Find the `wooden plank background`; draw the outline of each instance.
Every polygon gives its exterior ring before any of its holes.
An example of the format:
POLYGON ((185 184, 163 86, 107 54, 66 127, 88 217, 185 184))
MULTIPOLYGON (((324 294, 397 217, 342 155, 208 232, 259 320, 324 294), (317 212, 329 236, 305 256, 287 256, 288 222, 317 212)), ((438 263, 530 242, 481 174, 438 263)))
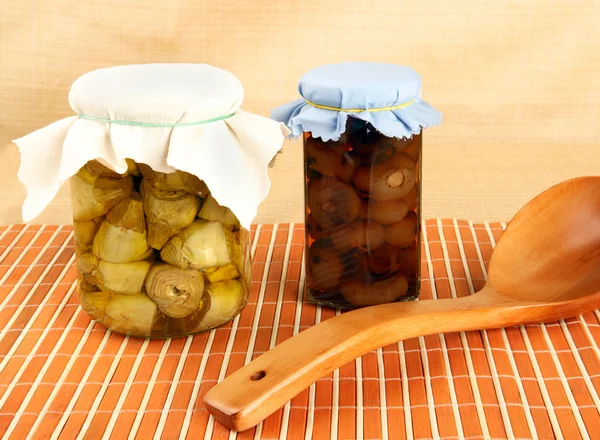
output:
MULTIPOLYGON (((596 0, 328 0, 252 0, 145 0, 122 1, 112 0, 0 0, 0 195, 4 204, 0 214, 0 223, 18 223, 24 191, 16 178, 18 155, 10 140, 72 113, 66 99, 71 82, 89 70, 117 64, 153 62, 207 62, 229 70, 238 76, 247 90, 244 109, 266 115, 272 107, 297 97, 296 81, 303 72, 320 64, 350 60, 384 61, 412 65, 423 77, 425 98, 445 113, 444 126, 429 130, 425 137, 425 215, 469 218, 473 220, 506 220, 528 199, 555 182, 574 176, 600 171, 600 2, 596 0)), ((261 206, 258 222, 302 220, 302 162, 299 143, 290 142, 271 173, 273 186, 269 199, 261 206)), ((65 223, 71 219, 66 189, 38 222, 65 223)))

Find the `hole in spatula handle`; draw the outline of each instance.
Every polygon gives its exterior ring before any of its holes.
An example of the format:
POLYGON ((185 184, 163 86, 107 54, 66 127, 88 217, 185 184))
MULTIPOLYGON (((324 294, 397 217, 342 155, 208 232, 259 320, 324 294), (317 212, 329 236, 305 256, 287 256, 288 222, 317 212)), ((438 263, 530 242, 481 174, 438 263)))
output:
POLYGON ((255 373, 251 376, 251 380, 253 381, 257 381, 263 379, 266 375, 266 371, 262 370, 255 373))

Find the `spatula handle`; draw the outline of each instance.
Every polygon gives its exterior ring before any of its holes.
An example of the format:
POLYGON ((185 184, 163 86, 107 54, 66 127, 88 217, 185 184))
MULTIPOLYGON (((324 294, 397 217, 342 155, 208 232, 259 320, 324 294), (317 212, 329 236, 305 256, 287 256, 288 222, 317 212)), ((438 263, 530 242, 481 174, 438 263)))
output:
POLYGON ((226 427, 240 431, 253 427, 315 381, 348 362, 370 351, 401 340, 423 335, 504 325, 509 314, 497 312, 510 307, 499 306, 491 308, 477 295, 463 298, 388 304, 360 309, 337 316, 302 332, 265 353, 218 384, 206 394, 204 401, 210 412, 226 427))

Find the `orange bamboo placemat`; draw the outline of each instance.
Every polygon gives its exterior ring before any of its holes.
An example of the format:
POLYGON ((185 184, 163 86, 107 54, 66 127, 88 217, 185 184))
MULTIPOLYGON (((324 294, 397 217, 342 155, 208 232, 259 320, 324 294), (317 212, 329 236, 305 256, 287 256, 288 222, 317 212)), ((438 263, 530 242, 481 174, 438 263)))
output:
MULTIPOLYGON (((307 327, 336 315, 337 311, 302 302, 303 225, 259 225, 253 229, 252 248, 254 254, 253 281, 249 304, 235 321, 212 332, 181 339, 152 341, 125 337, 108 332, 88 318, 77 305, 72 228, 68 226, 0 226, 0 436, 13 439, 77 438, 254 439, 503 439, 600 438, 600 351, 599 311, 560 322, 488 331, 429 336, 392 344, 349 363, 306 390, 252 431, 237 434, 229 432, 211 418, 201 403, 203 394, 221 379, 261 353, 307 327)), ((428 220, 423 231, 423 270, 422 299, 466 296, 482 286, 486 275, 485 265, 505 224, 445 220, 428 220)))

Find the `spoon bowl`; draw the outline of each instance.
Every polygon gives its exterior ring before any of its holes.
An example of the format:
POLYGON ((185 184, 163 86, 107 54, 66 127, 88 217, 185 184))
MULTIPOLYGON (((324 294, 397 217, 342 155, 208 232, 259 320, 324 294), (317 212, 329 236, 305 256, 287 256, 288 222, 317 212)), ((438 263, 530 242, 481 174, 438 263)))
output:
POLYGON ((600 177, 582 177, 567 181, 552 187, 539 195, 522 208, 511 221, 494 250, 489 265, 488 285, 493 286, 496 293, 518 300, 544 302, 570 300, 597 292, 600 288, 600 177))
POLYGON ((254 360, 211 389, 203 400, 211 414, 228 428, 240 431, 253 427, 315 381, 348 362, 370 351, 398 341, 414 337, 440 333, 494 328, 560 319, 592 310, 600 305, 600 224, 600 177, 583 177, 567 181, 550 188, 532 200, 516 214, 499 241, 490 260, 487 284, 474 295, 459 298, 395 303, 363 308, 337 316, 304 331, 254 360))

